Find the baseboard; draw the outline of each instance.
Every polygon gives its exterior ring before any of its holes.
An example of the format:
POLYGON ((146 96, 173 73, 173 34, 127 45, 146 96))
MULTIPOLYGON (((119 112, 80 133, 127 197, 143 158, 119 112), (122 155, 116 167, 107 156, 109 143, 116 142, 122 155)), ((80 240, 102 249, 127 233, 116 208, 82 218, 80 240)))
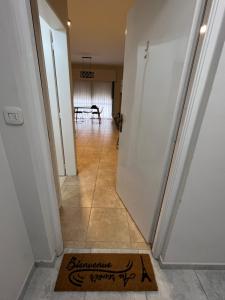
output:
POLYGON ((225 270, 225 264, 218 264, 214 263, 210 264, 200 263, 167 263, 163 261, 162 257, 160 257, 158 261, 161 268, 164 269, 181 269, 200 270, 225 270))
POLYGON ((47 260, 37 261, 35 263, 35 267, 41 267, 48 268, 52 268, 56 265, 55 264, 57 257, 55 254, 54 256, 51 260, 47 260))
POLYGON ((36 267, 35 268, 35 264, 36 263, 32 264, 31 268, 26 277, 24 281, 23 285, 21 289, 18 297, 17 300, 21 300, 24 299, 24 296, 28 286, 33 275, 34 271, 36 267))
POLYGON ((34 262, 24 281, 24 283, 22 287, 18 297, 17 300, 21 300, 23 299, 28 286, 35 270, 38 267, 52 268, 56 265, 55 264, 57 258, 56 255, 55 255, 52 260, 42 261, 38 261, 34 262))

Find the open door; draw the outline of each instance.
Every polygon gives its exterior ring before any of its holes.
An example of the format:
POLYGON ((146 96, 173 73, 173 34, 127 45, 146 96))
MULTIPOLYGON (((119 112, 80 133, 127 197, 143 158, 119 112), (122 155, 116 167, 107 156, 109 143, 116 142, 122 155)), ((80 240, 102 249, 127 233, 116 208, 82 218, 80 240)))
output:
POLYGON ((75 142, 74 139, 74 116, 71 89, 70 68, 67 29, 65 27, 48 4, 47 0, 38 0, 38 10, 40 21, 41 37, 42 43, 41 47, 43 51, 44 65, 44 70, 46 74, 50 108, 50 116, 52 123, 57 162, 58 175, 63 176, 73 176, 77 174, 76 167, 75 142))
POLYGON ((56 72, 55 65, 54 51, 52 45, 52 35, 51 30, 48 24, 40 17, 41 32, 43 44, 43 49, 45 61, 45 65, 47 80, 49 96, 51 113, 52 122, 53 126, 53 130, 55 145, 57 162, 58 170, 58 176, 66 176, 65 169, 65 164, 64 155, 62 134, 60 114, 59 101, 57 82, 56 72))
MULTIPOLYGON (((179 96, 181 88, 186 89, 187 84, 182 86, 182 78, 189 78, 190 70, 183 68, 187 62, 188 44, 189 39, 196 43, 191 33, 194 16, 194 12, 198 11, 197 17, 201 20, 204 9, 205 1, 168 0, 168 1, 137 1, 128 18, 123 86, 122 111, 124 123, 120 138, 117 184, 117 191, 147 242, 152 242, 155 228, 161 205, 165 185, 173 152, 175 132, 178 125, 184 98, 179 96)), ((191 65, 193 57, 187 63, 191 65)))

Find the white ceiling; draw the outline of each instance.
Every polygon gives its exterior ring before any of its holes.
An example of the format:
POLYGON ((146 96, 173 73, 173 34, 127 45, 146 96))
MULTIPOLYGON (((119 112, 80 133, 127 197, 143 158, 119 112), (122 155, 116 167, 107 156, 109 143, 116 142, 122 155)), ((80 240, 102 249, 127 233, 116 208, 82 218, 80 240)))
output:
POLYGON ((129 8, 132 6, 133 0, 68 0, 68 10, 69 18, 72 22, 72 25, 70 29, 70 34, 71 54, 73 62, 82 62, 81 56, 93 56, 92 62, 102 64, 123 64, 125 34, 126 24, 126 19, 129 8))

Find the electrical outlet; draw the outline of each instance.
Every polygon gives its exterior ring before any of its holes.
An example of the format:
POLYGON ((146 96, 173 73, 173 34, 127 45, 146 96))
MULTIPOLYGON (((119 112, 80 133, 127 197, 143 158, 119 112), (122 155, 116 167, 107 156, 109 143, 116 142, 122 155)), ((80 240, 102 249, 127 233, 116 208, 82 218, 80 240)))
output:
POLYGON ((22 109, 18 107, 9 106, 5 106, 3 110, 4 117, 6 124, 13 125, 22 125, 24 122, 22 109))

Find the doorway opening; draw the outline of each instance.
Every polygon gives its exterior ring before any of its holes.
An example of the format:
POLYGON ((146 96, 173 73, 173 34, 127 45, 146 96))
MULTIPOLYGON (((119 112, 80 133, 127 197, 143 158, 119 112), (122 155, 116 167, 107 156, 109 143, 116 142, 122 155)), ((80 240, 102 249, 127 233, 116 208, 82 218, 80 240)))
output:
POLYGON ((114 120, 117 99, 115 99, 115 94, 119 95, 120 100, 122 90, 121 86, 122 82, 123 66, 112 66, 92 65, 91 70, 95 70, 98 80, 88 79, 81 80, 79 77, 85 66, 74 63, 73 66, 73 72, 74 92, 73 97, 74 109, 76 151, 78 176, 72 177, 66 177, 62 187, 62 201, 61 218, 63 235, 65 247, 73 248, 134 249, 149 249, 149 245, 145 241, 116 191, 116 181, 118 154, 118 143, 119 131, 114 120), (97 107, 100 114, 100 120, 98 115, 93 108, 97 107), (100 76, 98 72, 106 73, 100 76))
MULTIPOLYGON (((72 64, 72 72, 68 69, 68 60, 69 52, 67 48, 68 32, 49 6, 46 0, 38 0, 42 46, 49 100, 50 114, 53 132, 53 141, 56 158, 56 170, 59 177, 59 206, 64 247, 81 248, 125 248, 148 249, 149 245, 145 241, 116 192, 116 179, 119 132, 114 119, 120 111, 122 94, 123 60, 118 64, 105 64, 99 63, 91 64, 91 71, 86 64, 80 64, 78 60, 72 64), (69 95, 70 87, 69 73, 72 73, 73 95, 69 95), (85 73, 94 72, 94 78, 83 78, 85 73), (76 154, 72 151, 75 143, 76 154), (59 35, 59 43, 56 42, 59 35)), ((123 34, 122 43, 125 39, 126 13, 120 30, 123 34)), ((131 1, 127 1, 126 11, 128 11, 131 1)))
POLYGON ((117 160, 118 153, 117 142, 119 133, 112 118, 106 118, 102 117, 100 125, 97 119, 93 119, 84 116, 76 120, 76 144, 77 158, 78 176, 74 177, 67 177, 64 182, 62 189, 62 207, 61 216, 64 241, 66 247, 97 248, 116 248, 120 249, 125 248, 129 248, 146 249, 148 246, 130 216, 118 195, 116 191, 116 182, 117 160))
POLYGON ((105 4, 101 6, 94 3, 87 9, 87 5, 81 1, 68 1, 68 7, 69 19, 71 20, 70 33, 70 46, 72 58, 72 77, 74 90, 73 96, 77 166, 77 176, 71 177, 66 177, 61 188, 62 194, 61 220, 64 243, 66 247, 79 248, 130 248, 145 249, 149 247, 133 221, 116 191, 116 182, 119 132, 114 119, 120 112, 122 93, 123 65, 126 22, 126 16, 133 1, 127 0, 122 4, 105 4), (118 24, 112 28, 109 20, 103 18, 105 13, 115 23, 115 18, 119 18, 118 24), (84 25, 86 22, 86 30, 84 25))
MULTIPOLYGON (((184 95, 187 87, 205 5, 205 1, 200 5, 196 5, 195 1, 182 2, 180 9, 185 15, 185 23, 181 17, 182 26, 173 26, 173 1, 164 6, 159 3, 151 10, 151 3, 136 1, 129 14, 128 22, 126 24, 126 16, 133 2, 126 0, 120 30, 120 37, 122 31, 122 44, 126 36, 125 69, 123 64, 124 48, 119 63, 115 60, 114 51, 110 55, 111 62, 106 63, 107 59, 103 51, 108 54, 111 43, 107 49, 100 43, 99 55, 92 55, 97 49, 93 48, 98 42, 99 37, 94 30, 93 24, 102 29, 104 21, 103 15, 108 7, 96 7, 102 16, 92 23, 90 19, 94 12, 89 16, 89 31, 83 32, 84 26, 79 26, 87 17, 86 5, 79 0, 79 7, 75 7, 76 2, 69 0, 69 11, 72 22, 70 29, 70 49, 72 53, 72 69, 57 71, 56 51, 54 36, 63 32, 67 38, 68 33, 63 25, 61 31, 48 24, 52 28, 48 32, 48 41, 52 58, 57 120, 59 143, 62 149, 60 162, 64 164, 64 173, 61 179, 60 193, 62 199, 59 203, 63 238, 65 247, 78 248, 123 248, 148 249, 155 230, 155 223, 161 203, 161 194, 166 177, 167 167, 170 162, 170 152, 174 145, 173 137, 185 99, 184 95), (73 94, 67 94, 68 98, 60 97, 60 85, 70 73, 72 74, 73 94), (170 26, 161 28, 160 21, 163 16, 170 26), (68 140, 72 150, 74 143, 76 151, 65 151, 68 140), (73 171, 67 171, 66 164, 69 156, 68 170, 72 160, 73 171), (148 15, 147 11, 154 13, 154 8, 158 19, 148 15), (146 20, 137 27, 136 20, 146 20), (69 130, 63 130, 63 123, 68 125, 69 130), (83 59, 92 60, 89 64, 84 64, 83 59), (152 27, 149 18, 157 23, 152 27), (120 126, 124 118, 124 129, 120 126), (86 43, 87 37, 92 43, 86 43), (121 111, 125 117, 121 119, 121 111), (143 28, 147 24, 149 28, 143 28)), ((68 48, 65 52, 60 52, 59 62, 65 61, 69 54, 68 48)), ((47 44, 43 39, 43 51, 47 44)), ((47 91, 51 97, 50 84, 47 91)), ((41 25, 47 20, 43 17, 41 25)), ((67 84, 67 92, 71 89, 67 84)))

